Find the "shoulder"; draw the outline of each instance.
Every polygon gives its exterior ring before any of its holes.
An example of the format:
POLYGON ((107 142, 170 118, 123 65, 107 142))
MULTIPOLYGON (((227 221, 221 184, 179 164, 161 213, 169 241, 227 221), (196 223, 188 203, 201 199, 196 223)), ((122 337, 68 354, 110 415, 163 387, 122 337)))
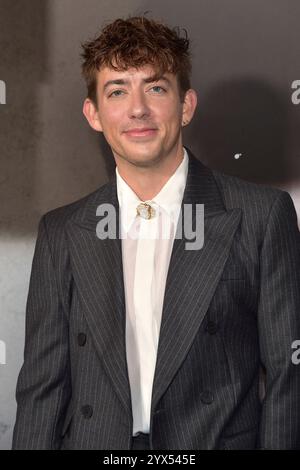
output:
POLYGON ((294 205, 291 197, 287 191, 271 186, 249 182, 240 178, 224 174, 220 172, 212 170, 213 175, 223 199, 226 209, 241 208, 245 214, 254 214, 258 217, 267 217, 272 211, 283 210, 287 208, 290 210, 295 211, 294 205))
POLYGON ((212 170, 213 175, 223 199, 225 206, 227 210, 238 208, 242 210, 244 222, 246 223, 250 231, 258 229, 264 232, 268 224, 272 219, 281 225, 286 224, 288 220, 295 228, 297 225, 297 215, 292 198, 288 192, 275 187, 249 182, 240 178, 224 174, 220 172, 212 170))
POLYGON ((261 184, 253 183, 234 176, 227 175, 217 171, 212 170, 213 175, 221 193, 226 207, 231 208, 237 207, 244 208, 251 208, 251 206, 255 206, 257 208, 261 206, 261 210, 266 210, 271 207, 275 200, 283 196, 286 192, 278 188, 261 184))
POLYGON ((83 197, 68 204, 58 207, 47 212, 42 215, 40 220, 39 225, 44 225, 49 237, 57 235, 59 231, 60 232, 64 230, 68 222, 74 218, 76 218, 77 214, 79 211, 84 213, 95 200, 100 198, 110 187, 110 181, 92 192, 83 197))

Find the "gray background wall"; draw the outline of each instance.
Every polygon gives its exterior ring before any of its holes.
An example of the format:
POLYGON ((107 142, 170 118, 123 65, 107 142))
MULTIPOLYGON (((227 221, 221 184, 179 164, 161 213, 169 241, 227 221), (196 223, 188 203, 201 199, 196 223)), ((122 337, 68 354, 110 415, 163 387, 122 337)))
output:
POLYGON ((87 0, 0 0, 0 79, 6 83, 6 103, 0 105, 0 339, 6 347, 6 364, 0 364, 0 449, 10 449, 16 407, 14 395, 17 376, 23 359, 25 308, 38 220, 46 211, 73 201, 87 194, 106 182, 114 164, 110 150, 101 137, 90 129, 81 111, 86 89, 80 75, 80 43, 93 36, 105 22, 119 17, 150 12, 148 16, 164 20, 171 25, 186 28, 191 39, 194 65, 193 86, 198 91, 199 105, 195 118, 184 134, 184 141, 196 155, 211 167, 249 180, 279 187, 289 191, 300 214, 300 132, 300 105, 292 102, 292 83, 300 77, 299 0, 189 0, 181 1, 87 0), (233 157, 236 153, 243 154, 238 160, 233 157))

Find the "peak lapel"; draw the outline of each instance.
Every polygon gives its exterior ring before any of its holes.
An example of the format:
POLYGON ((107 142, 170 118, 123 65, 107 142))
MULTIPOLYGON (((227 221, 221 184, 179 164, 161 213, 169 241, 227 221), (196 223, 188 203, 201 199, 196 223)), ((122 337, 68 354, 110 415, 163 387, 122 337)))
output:
MULTIPOLYGON (((240 209, 226 211, 212 172, 200 162, 189 152, 189 166, 186 186, 183 198, 182 205, 187 204, 204 204, 204 244, 201 250, 185 250, 186 240, 183 233, 182 239, 175 239, 167 277, 156 365, 152 396, 152 412, 169 385, 185 358, 207 311, 227 259, 234 235, 239 224, 241 214, 240 209)), ((195 210, 193 210, 193 227, 195 227, 195 210)))
POLYGON ((121 243, 121 238, 99 240, 96 234, 96 228, 99 218, 96 214, 97 207, 102 204, 111 204, 115 208, 117 220, 115 227, 119 226, 119 209, 116 190, 116 183, 114 179, 94 193, 85 206, 80 208, 68 225, 68 234, 72 267, 75 282, 81 297, 87 322, 100 359, 107 374, 110 379, 119 398, 126 411, 131 415, 131 400, 126 358, 125 329, 125 309, 123 275, 121 243))

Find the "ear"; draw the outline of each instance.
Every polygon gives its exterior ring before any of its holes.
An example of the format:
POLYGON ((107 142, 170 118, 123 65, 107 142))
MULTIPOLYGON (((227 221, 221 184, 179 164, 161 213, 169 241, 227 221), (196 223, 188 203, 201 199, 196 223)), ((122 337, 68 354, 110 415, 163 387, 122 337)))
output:
POLYGON ((85 116, 90 126, 95 130, 99 132, 103 131, 98 111, 96 106, 93 101, 88 98, 86 98, 83 105, 83 113, 85 116))
POLYGON ((182 121, 182 125, 184 126, 188 124, 192 120, 197 104, 197 94, 195 90, 194 89, 190 89, 186 92, 183 105, 182 121))

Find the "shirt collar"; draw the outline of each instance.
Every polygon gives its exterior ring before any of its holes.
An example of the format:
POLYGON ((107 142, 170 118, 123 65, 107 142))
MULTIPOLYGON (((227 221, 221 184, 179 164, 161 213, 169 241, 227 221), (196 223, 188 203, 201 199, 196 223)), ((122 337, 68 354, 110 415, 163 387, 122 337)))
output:
POLYGON ((167 213, 173 220, 180 209, 186 182, 188 171, 188 154, 185 148, 183 147, 184 152, 183 159, 173 174, 168 180, 156 196, 154 196, 151 200, 141 201, 135 193, 120 175, 117 166, 116 169, 117 194, 121 212, 122 225, 128 230, 137 215, 136 208, 142 202, 147 202, 155 208, 158 206, 167 213))

